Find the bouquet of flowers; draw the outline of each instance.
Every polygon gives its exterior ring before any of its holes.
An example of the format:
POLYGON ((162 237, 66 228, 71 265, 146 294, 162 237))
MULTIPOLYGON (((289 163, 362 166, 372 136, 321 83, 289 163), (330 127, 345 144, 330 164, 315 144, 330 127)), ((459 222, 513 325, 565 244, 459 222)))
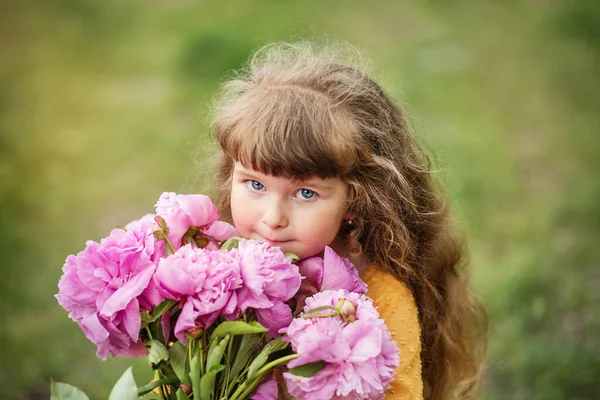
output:
MULTIPOLYGON (((105 360, 107 356, 146 357, 155 374, 155 380, 138 388, 129 368, 114 387, 108 399, 120 400, 139 399, 277 399, 278 386, 273 376, 275 368, 287 368, 283 376, 290 394, 302 399, 347 398, 382 398, 399 362, 398 349, 385 325, 365 293, 366 287, 349 261, 326 247, 323 258, 315 257, 300 261, 292 254, 284 254, 278 247, 239 237, 235 227, 218 219, 217 209, 207 196, 164 193, 157 202, 155 212, 112 232, 99 242, 87 241, 84 251, 67 257, 59 284, 58 302, 80 326, 87 338, 97 345, 97 356, 105 360)), ((51 399, 88 399, 83 392, 69 384, 51 382, 51 399)))

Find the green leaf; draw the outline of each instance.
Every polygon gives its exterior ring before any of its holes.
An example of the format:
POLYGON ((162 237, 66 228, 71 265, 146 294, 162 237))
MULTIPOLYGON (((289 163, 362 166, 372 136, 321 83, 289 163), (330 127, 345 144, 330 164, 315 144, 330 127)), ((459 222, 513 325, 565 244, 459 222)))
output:
POLYGON ((64 383, 59 382, 51 381, 51 400, 89 400, 88 396, 81 390, 74 386, 64 383))
POLYGON ((177 340, 168 350, 170 363, 173 370, 181 382, 187 384, 191 384, 189 376, 189 372, 186 368, 187 358, 187 347, 177 340))
POLYGON ((241 339, 241 343, 239 349, 236 354, 231 368, 229 379, 229 383, 236 378, 239 373, 245 366, 253 353, 254 349, 260 344, 262 335, 256 334, 250 335, 243 335, 241 339))
MULTIPOLYGON (((247 378, 249 380, 254 377, 256 373, 266 362, 271 352, 278 350, 282 343, 281 339, 277 339, 271 341, 266 344, 256 358, 252 362, 249 367, 247 378)), ((284 344, 287 345, 287 343, 284 344)))
POLYGON ((157 216, 154 217, 154 220, 158 223, 160 227, 163 231, 167 229, 168 229, 166 221, 162 217, 157 215, 157 216))
POLYGON ((167 311, 173 306, 179 302, 175 300, 165 300, 157 306, 156 306, 152 315, 146 322, 150 323, 155 321, 157 320, 167 311))
MULTIPOLYGON (((210 341, 210 342, 207 354, 211 354, 214 350, 214 349, 219 343, 219 339, 218 337, 213 335, 210 341)), ((209 369, 208 364, 206 368, 207 370, 209 369)), ((218 361, 217 364, 219 363, 218 361)), ((208 356, 207 357, 208 359, 208 356)))
POLYGON ((221 249, 226 250, 230 250, 238 247, 239 242, 244 239, 241 237, 232 237, 224 241, 221 245, 221 249))
POLYGON ((169 353, 167 349, 164 344, 156 340, 151 340, 149 343, 149 349, 148 362, 150 366, 154 369, 158 367, 161 362, 168 362, 169 358, 169 353))
POLYGON ((291 369, 288 371, 297 376, 306 377, 310 378, 323 369, 327 366, 326 362, 321 360, 311 363, 305 364, 291 369))
POLYGON ((223 357, 227 345, 231 337, 231 336, 227 335, 215 346, 210 348, 207 357, 206 368, 209 372, 212 368, 212 367, 218 365, 223 357))
POLYGON ((190 371, 189 376, 191 380, 192 388, 194 399, 200 399, 200 382, 201 376, 199 362, 199 356, 195 355, 192 359, 190 363, 190 371))
MULTIPOLYGON (((225 368, 223 365, 215 365, 209 369, 207 373, 201 378, 200 385, 200 400, 212 400, 214 396, 214 387, 217 374, 225 368)), ((194 399, 196 396, 194 393, 194 399)))
POLYGON ((152 391, 150 392, 145 394, 140 397, 141 400, 161 400, 160 395, 157 393, 152 391))
POLYGON ((285 256, 289 258, 293 261, 299 261, 299 257, 296 254, 292 253, 285 253, 285 256))
POLYGON ((225 321, 219 324, 212 334, 214 336, 223 337, 229 334, 230 336, 249 334, 268 332, 266 328, 265 328, 259 323, 255 321, 248 323, 241 321, 225 321))
POLYGON ((189 396, 180 389, 178 389, 176 393, 176 396, 177 400, 190 400, 189 396))
POLYGON ((134 379, 132 372, 132 368, 130 366, 120 378, 115 385, 112 390, 109 396, 109 400, 137 400, 138 397, 137 392, 137 386, 134 379))

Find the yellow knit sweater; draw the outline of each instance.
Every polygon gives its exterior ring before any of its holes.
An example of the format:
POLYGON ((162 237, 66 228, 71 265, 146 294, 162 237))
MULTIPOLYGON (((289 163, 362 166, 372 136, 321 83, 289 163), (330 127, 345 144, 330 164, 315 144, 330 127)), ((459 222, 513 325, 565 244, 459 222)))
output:
POLYGON ((400 364, 396 371, 396 376, 385 396, 385 400, 423 400, 423 383, 421 373, 421 354, 420 327, 417 308, 412 293, 405 284, 397 280, 389 273, 375 266, 370 266, 361 277, 368 286, 367 296, 373 299, 380 315, 385 321, 400 350, 400 364))

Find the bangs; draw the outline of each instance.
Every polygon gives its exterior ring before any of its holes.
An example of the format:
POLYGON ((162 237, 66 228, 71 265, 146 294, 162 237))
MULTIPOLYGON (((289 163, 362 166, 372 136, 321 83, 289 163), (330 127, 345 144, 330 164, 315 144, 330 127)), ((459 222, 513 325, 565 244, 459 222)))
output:
POLYGON ((281 86, 255 87, 239 96, 215 122, 214 127, 216 138, 225 154, 247 167, 265 174, 303 179, 312 177, 329 178, 337 176, 344 176, 358 166, 358 147, 352 121, 340 108, 330 104, 327 98, 319 92, 298 87, 281 85, 281 86))

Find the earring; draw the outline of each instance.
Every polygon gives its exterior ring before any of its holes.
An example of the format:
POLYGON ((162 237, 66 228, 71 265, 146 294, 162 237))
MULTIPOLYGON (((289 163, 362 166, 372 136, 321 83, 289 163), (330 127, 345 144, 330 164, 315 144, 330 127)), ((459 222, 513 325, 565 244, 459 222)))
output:
POLYGON ((345 220, 346 225, 351 227, 354 226, 354 220, 350 219, 349 220, 345 220))

